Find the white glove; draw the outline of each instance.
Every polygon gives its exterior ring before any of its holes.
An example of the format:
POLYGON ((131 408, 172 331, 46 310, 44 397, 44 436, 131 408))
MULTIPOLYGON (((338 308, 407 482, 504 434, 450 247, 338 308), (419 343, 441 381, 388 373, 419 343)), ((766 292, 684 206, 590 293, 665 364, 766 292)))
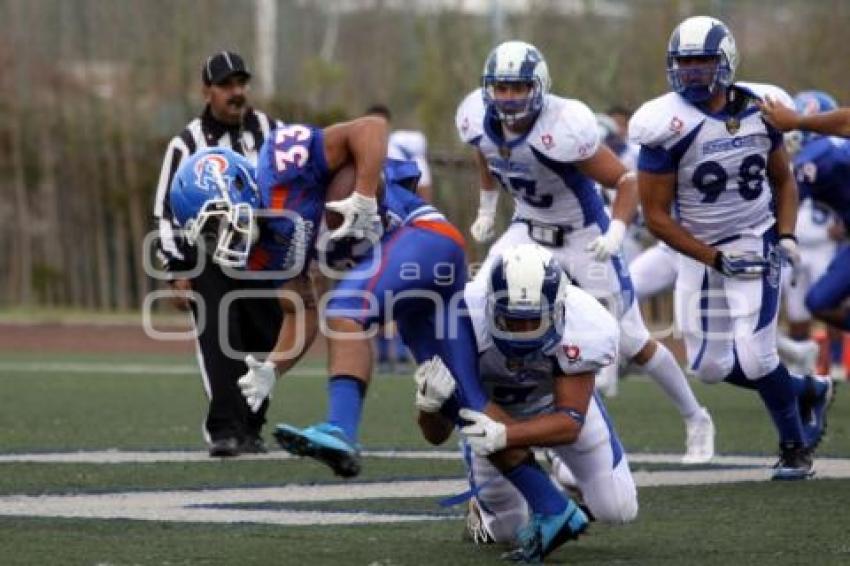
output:
POLYGON ((492 419, 485 414, 471 409, 461 409, 459 413, 461 419, 473 422, 461 428, 460 431, 474 452, 480 456, 486 456, 505 448, 507 444, 506 431, 505 425, 492 419))
POLYGON ((428 413, 436 413, 454 392, 456 387, 456 383, 450 371, 439 356, 435 355, 434 357, 420 365, 415 372, 414 377, 417 387, 415 405, 419 410, 428 413))
POLYGON ((605 234, 599 236, 589 243, 586 247, 586 251, 593 253, 595 261, 605 261, 618 252, 622 244, 626 229, 625 225, 620 219, 615 219, 610 222, 609 227, 605 234))
POLYGON ((480 202, 476 220, 473 223, 470 228, 470 232, 476 242, 481 243, 485 243, 490 240, 495 236, 494 225, 499 196, 498 190, 485 190, 481 189, 480 194, 480 202))
POLYGON ((326 203, 324 208, 343 215, 344 219, 340 227, 329 234, 329 238, 338 239, 349 236, 359 239, 365 238, 368 234, 380 236, 380 230, 381 222, 378 213, 377 202, 374 197, 365 196, 355 191, 347 198, 326 203))
POLYGON ((249 371, 238 379, 237 383, 251 410, 256 413, 266 398, 271 396, 271 392, 276 382, 277 376, 277 369, 272 361, 259 362, 251 354, 245 357, 245 362, 249 369, 249 371))

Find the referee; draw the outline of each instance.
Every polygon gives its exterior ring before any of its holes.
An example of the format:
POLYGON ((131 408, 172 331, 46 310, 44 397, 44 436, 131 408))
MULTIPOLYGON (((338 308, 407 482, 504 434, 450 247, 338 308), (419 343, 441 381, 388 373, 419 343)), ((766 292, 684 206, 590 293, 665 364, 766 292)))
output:
POLYGON ((170 207, 170 188, 173 176, 184 159, 201 149, 213 146, 228 147, 241 154, 254 165, 264 140, 279 123, 246 104, 251 75, 242 58, 234 52, 222 51, 207 57, 202 70, 203 93, 206 104, 202 113, 169 142, 163 162, 156 192, 153 214, 159 233, 157 253, 169 278, 170 287, 177 291, 193 291, 205 307, 205 316, 199 315, 199 305, 184 298, 175 298, 175 305, 183 310, 191 310, 198 337, 196 346, 200 370, 209 405, 203 429, 211 457, 232 457, 240 454, 267 452, 260 433, 268 406, 267 399, 256 414, 250 410, 235 381, 248 370, 241 356, 236 358, 225 355, 223 339, 227 338, 232 349, 241 352, 270 352, 274 346, 281 323, 281 311, 276 297, 239 299, 232 302, 226 312, 221 313, 219 307, 230 292, 273 288, 269 283, 231 278, 207 257, 199 274, 191 273, 197 262, 194 251, 181 237, 170 207))

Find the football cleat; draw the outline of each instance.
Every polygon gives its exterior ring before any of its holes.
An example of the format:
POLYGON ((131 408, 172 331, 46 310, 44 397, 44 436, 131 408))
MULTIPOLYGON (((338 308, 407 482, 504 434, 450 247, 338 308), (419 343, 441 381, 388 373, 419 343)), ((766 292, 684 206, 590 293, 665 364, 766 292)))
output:
POLYGON ((702 464, 710 462, 714 456, 715 450, 715 427, 710 415, 706 409, 702 407, 696 416, 686 420, 686 452, 681 460, 682 464, 702 464))
POLYGON ((293 455, 310 457, 320 461, 329 466, 336 475, 347 478, 354 477, 360 473, 361 468, 359 447, 350 443, 342 429, 329 423, 321 423, 302 429, 282 423, 277 425, 274 434, 277 441, 282 448, 293 455))
POLYGON ((263 439, 260 435, 250 435, 243 438, 238 447, 240 454, 264 454, 268 452, 268 450, 263 439))
POLYGON ((780 454, 779 459, 774 466, 774 471, 771 479, 787 481, 802 480, 808 479, 814 475, 813 464, 812 450, 799 443, 791 442, 780 444, 780 454))
POLYGON ((835 391, 832 381, 829 377, 807 376, 803 377, 806 381, 806 390, 800 398, 799 402, 801 419, 803 423, 804 435, 807 445, 811 449, 816 448, 825 434, 827 425, 826 418, 827 412, 834 399, 835 391))
POLYGON ((494 543, 495 539, 487 529, 482 516, 480 508, 475 498, 469 499, 466 521, 464 539, 469 540, 474 544, 479 545, 485 545, 494 543))
POLYGON ((239 444, 237 439, 233 437, 225 437, 214 440, 210 443, 209 452, 210 457, 228 458, 239 456, 239 444))
POLYGON ((507 559, 529 563, 540 563, 549 554, 561 545, 570 540, 575 539, 587 529, 589 521, 585 514, 574 501, 568 500, 567 508, 560 514, 544 516, 536 513, 529 523, 517 533, 517 537, 520 547, 502 556, 507 559))

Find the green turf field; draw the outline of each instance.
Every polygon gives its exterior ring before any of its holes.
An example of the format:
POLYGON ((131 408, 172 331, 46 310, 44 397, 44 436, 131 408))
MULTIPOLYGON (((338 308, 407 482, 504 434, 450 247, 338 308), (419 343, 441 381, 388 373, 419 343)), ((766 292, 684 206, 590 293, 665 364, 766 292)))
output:
MULTIPOLYGON (((370 565, 499 563, 500 548, 477 548, 462 540, 462 509, 438 507, 438 497, 340 498, 326 501, 259 501, 221 505, 219 509, 377 514, 386 513, 430 518, 407 523, 309 526, 143 520, 0 516, 0 564, 169 564, 323 564, 370 565)), ((641 488, 639 520, 627 527, 592 526, 590 534, 561 548, 551 558, 552 563, 593 564, 850 564, 850 479, 820 480, 794 484, 758 482, 641 488)), ((191 368, 192 358, 142 358, 6 354, 0 361, 0 457, 36 452, 201 450, 200 425, 205 404, 199 379, 186 372, 162 373, 170 368, 191 368)), ((41 496, 229 488, 250 489, 327 483, 323 490, 348 485, 314 462, 276 459, 211 461, 202 456, 189 461, 102 463, 53 463, 0 461, 0 500, 16 495, 41 496)), ((629 453, 680 453, 683 448, 684 429, 677 414, 655 386, 642 379, 627 379, 608 407, 629 453)), ((724 455, 772 455, 775 442, 771 428, 755 394, 725 386, 694 386, 698 396, 712 411, 718 430, 718 451, 724 455)), ((361 441, 367 450, 430 450, 414 426, 411 378, 378 378, 369 393, 361 441)), ((323 417, 325 384, 319 364, 310 366, 316 376, 289 377, 277 386, 269 421, 286 421, 303 426, 323 417)), ((461 462, 449 459, 401 459, 366 457, 360 483, 423 479, 433 483, 463 476, 461 462)), ((850 392, 844 386, 832 408, 829 433, 820 454, 850 459, 850 392)), ((683 468, 678 465, 637 463, 631 467, 640 473, 683 468)), ((727 470, 736 466, 712 465, 710 469, 727 470)))

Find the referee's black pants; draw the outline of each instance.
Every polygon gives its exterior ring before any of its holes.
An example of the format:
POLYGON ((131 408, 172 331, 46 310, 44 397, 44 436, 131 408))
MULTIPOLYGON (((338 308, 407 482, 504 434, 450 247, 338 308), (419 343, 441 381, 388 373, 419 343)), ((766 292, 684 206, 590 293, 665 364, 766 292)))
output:
POLYGON ((269 404, 267 398, 256 413, 251 412, 236 382, 248 369, 243 359, 251 352, 261 361, 276 343, 282 320, 282 315, 278 299, 272 294, 275 288, 270 282, 231 278, 217 265, 208 261, 202 272, 192 280, 192 288, 203 300, 205 312, 201 313, 199 305, 192 304, 193 317, 198 330, 197 349, 202 378, 209 401, 209 407, 205 423, 205 437, 212 442, 226 438, 234 438, 239 442, 259 437, 269 404), (264 291, 265 297, 237 297, 239 292, 264 291))

